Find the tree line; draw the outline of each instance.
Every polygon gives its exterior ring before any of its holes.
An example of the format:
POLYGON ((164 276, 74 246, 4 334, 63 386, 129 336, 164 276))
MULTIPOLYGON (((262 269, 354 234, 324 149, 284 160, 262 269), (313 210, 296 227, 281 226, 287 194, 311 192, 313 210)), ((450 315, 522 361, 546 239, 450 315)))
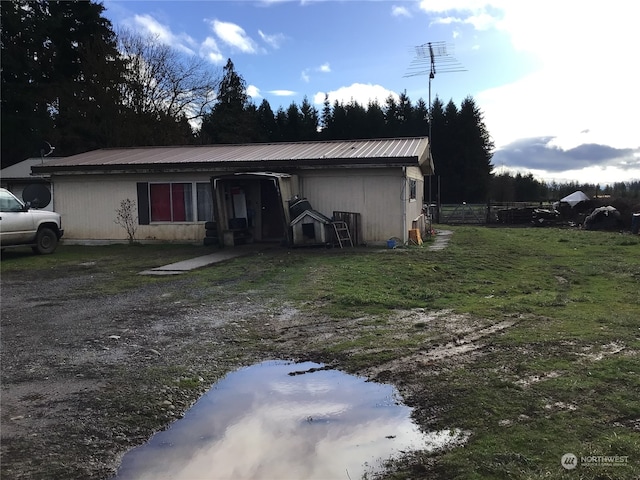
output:
POLYGON ((543 196, 551 191, 531 186, 533 178, 494 176, 491 158, 494 146, 479 109, 472 97, 465 98, 458 107, 451 99, 446 105, 438 98, 433 101, 430 120, 428 106, 422 98, 413 103, 406 93, 388 97, 382 104, 375 100, 363 105, 355 101, 330 103, 327 96, 320 111, 305 97, 299 106, 294 101, 286 108, 278 107, 275 112, 265 98, 257 106, 248 95, 246 83, 230 59, 221 70, 201 58, 179 52, 151 37, 144 37, 126 30, 116 31, 103 15, 104 5, 91 1, 16 0, 0 3, 2 56, 1 103, 2 166, 7 166, 27 158, 50 153, 49 145, 55 146, 55 156, 66 156, 99 148, 139 146, 270 142, 430 136, 437 177, 430 177, 429 191, 442 192, 437 199, 443 202, 481 202, 493 196, 521 200, 523 195, 543 196))
MULTIPOLYGON (((388 97, 383 104, 373 101, 364 106, 355 101, 330 104, 326 97, 321 112, 305 98, 299 106, 294 101, 286 108, 280 107, 274 112, 266 98, 256 106, 247 94, 246 83, 230 59, 220 72, 203 59, 183 54, 151 37, 143 37, 125 30, 117 32, 103 15, 104 7, 91 1, 18 0, 0 3, 2 19, 2 165, 13 164, 26 158, 48 153, 48 145, 54 145, 56 156, 65 156, 105 147, 301 141, 425 136, 428 132, 428 105, 421 99, 414 104, 405 93, 388 97)), ((436 165, 448 187, 464 193, 468 199, 479 199, 486 195, 491 173, 491 142, 477 107, 471 97, 463 101, 459 110, 451 101, 445 109, 434 108, 433 132, 442 138, 434 152, 436 165), (461 179, 474 179, 463 186, 458 184, 461 179), (447 146, 447 142, 455 142, 456 147, 447 146)))
POLYGON ((559 200, 576 191, 581 191, 591 198, 607 197, 628 199, 640 202, 640 181, 618 182, 602 186, 598 184, 575 182, 577 181, 559 183, 555 182, 544 182, 537 179, 531 174, 520 174, 501 173, 493 175, 491 183, 490 200, 497 202, 550 202, 559 200))

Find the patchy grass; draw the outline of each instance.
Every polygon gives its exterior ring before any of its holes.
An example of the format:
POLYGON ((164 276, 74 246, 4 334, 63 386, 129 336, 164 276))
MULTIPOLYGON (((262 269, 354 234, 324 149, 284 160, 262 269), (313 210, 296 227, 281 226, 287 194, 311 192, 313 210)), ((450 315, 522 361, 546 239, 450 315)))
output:
MULTIPOLYGON (((37 274, 43 281, 64 271, 72 275, 84 275, 101 278, 101 289, 95 294, 106 295, 123 292, 144 284, 167 282, 167 277, 143 276, 137 274, 141 271, 211 253, 211 248, 187 244, 136 244, 132 245, 118 244, 103 246, 62 245, 61 244, 52 255, 37 255, 32 253, 30 248, 5 249, 2 253, 2 273, 8 273, 28 270, 30 275, 37 274)), ((86 294, 80 286, 78 294, 86 294)))
MULTIPOLYGON (((376 322, 357 321, 337 335, 315 343, 317 356, 338 360, 345 369, 358 372, 399 360, 449 341, 445 330, 434 330, 427 321, 400 327, 388 321, 394 311, 410 309, 446 310, 491 323, 511 319, 514 325, 482 340, 482 350, 469 361, 453 361, 432 373, 409 373, 418 392, 409 399, 420 410, 433 406, 440 414, 428 424, 433 428, 460 428, 473 432, 466 447, 420 457, 429 467, 423 470, 397 463, 389 478, 574 478, 576 472, 566 471, 559 465, 562 454, 628 456, 628 465, 579 467, 579 478, 636 478, 640 467, 640 323, 640 243, 637 238, 616 233, 550 229, 504 229, 453 227, 455 233, 448 248, 437 253, 421 247, 401 250, 359 249, 354 250, 290 251, 256 262, 254 258, 237 259, 223 271, 201 271, 202 280, 238 275, 232 288, 236 293, 257 288, 268 302, 294 302, 302 309, 340 319, 378 318, 376 322)), ((421 367, 407 364, 407 370, 421 367)))
MULTIPOLYGON (((172 282, 171 294, 187 304, 210 305, 229 299, 261 304, 268 313, 289 304, 306 316, 310 326, 297 324, 278 330, 269 320, 247 321, 229 349, 255 359, 267 352, 277 358, 303 358, 337 365, 342 369, 396 384, 415 411, 416 419, 425 430, 460 428, 471 434, 465 447, 443 452, 418 452, 390 465, 387 478, 533 479, 550 478, 582 479, 637 478, 640 467, 640 240, 628 234, 560 229, 449 227, 454 233, 447 249, 433 252, 419 247, 399 249, 278 249, 236 259, 177 278, 141 277, 136 272, 207 253, 197 246, 160 246, 60 247, 53 256, 39 256, 6 251, 2 257, 2 272, 30 269, 46 278, 50 270, 68 269, 105 277, 105 292, 120 292, 139 284, 172 282), (569 471, 560 466, 561 455, 571 452, 578 456, 611 455, 628 456, 628 464, 615 467, 591 466, 569 471), (439 349, 471 345, 475 348, 443 359, 428 356, 439 349), (499 330, 488 332, 494 325, 504 325, 499 330)), ((178 368, 140 372, 141 379, 132 378, 130 391, 119 386, 118 396, 124 403, 116 408, 132 410, 125 423, 136 423, 144 412, 137 386, 155 377, 175 379, 150 407, 154 415, 168 415, 167 406, 159 402, 169 391, 175 399, 199 389, 200 373, 178 368)), ((218 344, 204 342, 191 346, 193 354, 221 348, 218 344)))

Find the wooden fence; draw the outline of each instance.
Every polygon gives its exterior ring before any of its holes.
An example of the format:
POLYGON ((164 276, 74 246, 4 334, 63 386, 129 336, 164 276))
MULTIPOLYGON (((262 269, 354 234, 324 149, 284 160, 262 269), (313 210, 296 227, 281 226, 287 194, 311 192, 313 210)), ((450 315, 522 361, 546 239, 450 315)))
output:
POLYGON ((521 202, 513 202, 511 203, 466 204, 468 203, 456 204, 442 204, 438 206, 434 206, 431 213, 434 223, 449 224, 475 224, 477 225, 499 223, 518 223, 522 221, 520 213, 529 209, 537 208, 548 209, 553 207, 549 204, 521 202))

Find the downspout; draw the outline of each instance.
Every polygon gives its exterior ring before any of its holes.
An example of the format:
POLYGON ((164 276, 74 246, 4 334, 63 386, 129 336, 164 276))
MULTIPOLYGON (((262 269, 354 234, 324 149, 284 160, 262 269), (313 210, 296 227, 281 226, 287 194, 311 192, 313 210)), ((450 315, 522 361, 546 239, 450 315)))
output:
POLYGON ((403 239, 403 245, 407 244, 408 240, 407 219, 407 204, 406 200, 407 182, 406 167, 402 167, 403 169, 403 177, 402 179, 403 183, 401 191, 402 213, 402 219, 403 233, 401 238, 403 239))

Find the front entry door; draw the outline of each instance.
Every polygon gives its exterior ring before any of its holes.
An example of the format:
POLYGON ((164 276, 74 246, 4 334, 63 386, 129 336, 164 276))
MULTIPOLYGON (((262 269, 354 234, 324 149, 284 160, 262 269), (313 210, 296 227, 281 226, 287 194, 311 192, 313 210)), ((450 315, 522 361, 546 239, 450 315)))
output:
POLYGON ((276 187, 274 179, 264 179, 260 181, 261 199, 261 221, 262 227, 261 231, 263 240, 281 240, 284 236, 283 228, 282 205, 276 187))

